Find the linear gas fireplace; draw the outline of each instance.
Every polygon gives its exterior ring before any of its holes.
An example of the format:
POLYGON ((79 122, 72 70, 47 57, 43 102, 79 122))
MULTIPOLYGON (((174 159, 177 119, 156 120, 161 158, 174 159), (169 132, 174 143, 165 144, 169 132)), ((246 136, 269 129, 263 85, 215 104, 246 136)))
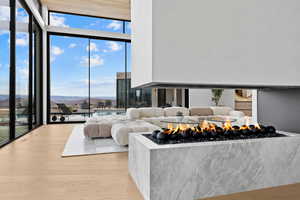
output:
POLYGON ((151 133, 153 134, 145 134, 143 135, 157 144, 167 144, 190 143, 199 142, 222 141, 232 140, 251 139, 263 138, 274 137, 285 137, 286 135, 276 132, 275 127, 271 126, 266 126, 258 124, 252 125, 248 125, 238 126, 236 125, 232 126, 230 120, 226 121, 222 126, 219 126, 214 123, 210 123, 204 119, 199 125, 195 126, 191 126, 188 124, 178 124, 174 127, 172 123, 168 124, 168 128, 161 130, 156 130, 151 133))

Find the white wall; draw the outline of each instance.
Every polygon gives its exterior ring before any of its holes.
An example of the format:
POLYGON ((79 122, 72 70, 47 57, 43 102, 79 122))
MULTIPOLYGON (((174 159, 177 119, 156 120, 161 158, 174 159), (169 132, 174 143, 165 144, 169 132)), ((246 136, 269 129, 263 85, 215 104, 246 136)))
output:
POLYGON ((134 44, 139 42, 141 44, 133 46, 133 87, 153 82, 184 84, 233 85, 272 86, 300 86, 300 58, 299 54, 300 50, 300 1, 296 0, 225 0, 133 0, 132 6, 133 14, 133 31, 132 40, 134 44), (152 16, 152 23, 149 23, 149 16, 152 16))
MULTIPOLYGON (((199 107, 214 106, 214 104, 211 99, 212 98, 212 94, 211 89, 190 89, 189 91, 190 107, 199 107)), ((235 102, 234 95, 234 90, 230 89, 225 89, 227 90, 224 90, 222 97, 221 97, 219 105, 224 106, 228 106, 234 109, 234 100, 235 102)))
POLYGON ((131 5, 131 18, 132 20, 131 25, 132 31, 132 35, 134 35, 134 39, 131 43, 132 57, 132 71, 131 76, 132 86, 144 84, 142 83, 146 82, 150 82, 152 79, 152 0, 132 0, 131 5))

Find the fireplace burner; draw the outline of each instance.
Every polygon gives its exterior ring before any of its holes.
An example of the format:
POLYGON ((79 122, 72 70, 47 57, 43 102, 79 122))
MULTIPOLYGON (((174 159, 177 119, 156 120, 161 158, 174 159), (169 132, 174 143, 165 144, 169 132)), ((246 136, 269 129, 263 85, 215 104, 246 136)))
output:
POLYGON ((232 140, 251 139, 263 138, 276 137, 283 137, 287 136, 276 132, 276 129, 272 126, 266 126, 257 124, 255 125, 244 125, 240 127, 231 125, 230 121, 225 122, 222 127, 217 126, 216 124, 210 123, 204 120, 199 126, 190 127, 190 125, 180 124, 174 129, 170 123, 168 126, 169 127, 162 130, 156 130, 151 133, 153 134, 145 134, 143 135, 157 144, 167 144, 190 143, 199 142, 222 141, 232 140))

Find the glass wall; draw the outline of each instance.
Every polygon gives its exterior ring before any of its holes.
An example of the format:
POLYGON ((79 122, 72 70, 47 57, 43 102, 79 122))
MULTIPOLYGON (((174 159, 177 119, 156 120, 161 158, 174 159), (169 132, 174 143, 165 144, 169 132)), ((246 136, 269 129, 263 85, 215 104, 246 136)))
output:
MULTIPOLYGON (((89 39, 76 37, 58 36, 50 36, 50 78, 51 82, 50 89, 51 120, 54 122, 59 121, 81 121, 88 117, 89 117, 89 108, 88 104, 89 100, 89 47, 88 49, 89 39)), ((98 65, 101 59, 94 58, 93 65, 98 65)))
MULTIPOLYGON (((17 7, 17 13, 16 20, 20 23, 16 23, 16 112, 16 120, 15 124, 16 128, 16 136, 21 135, 29 131, 29 75, 30 77, 29 68, 29 58, 30 60, 29 53, 30 49, 29 44, 29 15, 27 11, 22 7, 17 7)), ((21 2, 18 1, 17 5, 22 6, 21 2)))
POLYGON ((42 74, 42 40, 41 42, 42 33, 41 29, 35 20, 24 0, 18 0, 14 1, 2 1, 0 8, 0 146, 7 143, 28 132, 42 123, 42 101, 41 97, 42 93, 42 86, 41 82, 42 74), (11 16, 15 16, 15 21, 10 22, 11 16))
POLYGON ((10 8, 7 6, 0 6, 0 145, 6 143, 9 139, 9 84, 10 62, 10 47, 9 43, 10 37, 9 27, 10 15, 10 8))
MULTIPOLYGON (((122 105, 117 104, 117 86, 118 74, 125 72, 125 43, 116 41, 91 39, 87 38, 52 35, 50 37, 50 76, 50 115, 49 122, 83 121, 92 116, 98 116, 112 114, 125 114, 125 97, 124 95, 122 105)), ((121 91, 125 92, 125 88, 121 91)))

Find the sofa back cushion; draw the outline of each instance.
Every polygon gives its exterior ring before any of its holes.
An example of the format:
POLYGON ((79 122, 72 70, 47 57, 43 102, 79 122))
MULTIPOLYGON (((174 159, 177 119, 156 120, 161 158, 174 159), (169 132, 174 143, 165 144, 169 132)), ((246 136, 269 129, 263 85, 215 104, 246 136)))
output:
POLYGON ((140 111, 136 108, 128 108, 126 112, 126 115, 129 120, 136 120, 140 118, 140 111))
POLYGON ((189 109, 188 109, 184 107, 169 107, 164 109, 165 113, 165 116, 169 117, 170 116, 176 116, 178 112, 184 113, 183 114, 183 116, 189 116, 189 109))
POLYGON ((164 116, 164 110, 162 108, 154 107, 151 107, 147 108, 138 108, 139 112, 139 116, 140 120, 142 118, 157 117, 161 117, 164 116))
POLYGON ((194 107, 189 109, 191 117, 192 116, 209 116, 214 114, 212 109, 208 107, 194 107))
POLYGON ((219 106, 217 107, 211 107, 212 111, 213 109, 213 114, 216 115, 229 115, 230 113, 233 109, 229 107, 225 107, 225 106, 223 107, 219 106))

